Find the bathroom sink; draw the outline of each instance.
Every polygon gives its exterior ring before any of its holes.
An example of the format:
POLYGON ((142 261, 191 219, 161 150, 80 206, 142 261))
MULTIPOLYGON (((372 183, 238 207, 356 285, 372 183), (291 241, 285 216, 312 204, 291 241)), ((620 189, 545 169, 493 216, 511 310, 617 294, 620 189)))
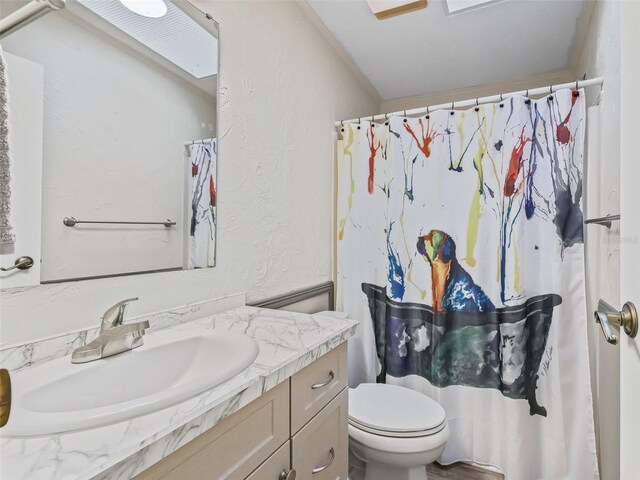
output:
POLYGON ((183 332, 166 331, 145 335, 143 346, 121 354, 84 364, 72 364, 69 357, 59 358, 41 365, 12 374, 12 408, 8 424, 0 430, 1 437, 24 437, 46 435, 103 426, 153 412, 180 402, 222 383, 246 369, 258 355, 259 347, 253 339, 245 335, 229 332, 183 332))

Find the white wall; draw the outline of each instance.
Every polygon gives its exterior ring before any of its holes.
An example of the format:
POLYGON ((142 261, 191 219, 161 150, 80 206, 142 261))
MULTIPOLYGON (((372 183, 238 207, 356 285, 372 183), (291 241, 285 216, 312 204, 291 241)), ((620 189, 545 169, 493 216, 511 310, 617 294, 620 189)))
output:
MULTIPOLYGON (((620 4, 614 0, 596 1, 589 27, 578 61, 576 75, 604 76, 604 85, 599 99, 597 89, 588 89, 588 104, 600 103, 600 151, 596 157, 590 153, 587 163, 588 188, 586 192, 589 206, 594 205, 593 211, 587 207, 586 217, 620 213, 620 100, 620 4)), ((620 400, 620 386, 619 347, 607 344, 591 316, 600 297, 615 306, 620 307, 620 282, 619 224, 614 222, 612 230, 597 226, 587 226, 586 237, 587 244, 586 273, 590 288, 587 297, 588 318, 591 323, 590 345, 596 422, 596 431, 599 450, 601 477, 606 480, 619 478, 620 400)))
POLYGON ((68 12, 64 11, 40 18, 2 39, 4 50, 44 66, 45 76, 42 237, 42 280, 46 281, 140 271, 181 267, 183 259, 184 203, 184 176, 187 171, 184 142, 200 138, 215 137, 215 98, 68 12), (162 226, 79 226, 71 229, 62 224, 65 215, 87 220, 161 221, 169 218, 179 223, 169 230, 162 226))
POLYGON ((354 75, 295 2, 255 1, 234 2, 201 0, 194 3, 209 12, 220 24, 220 114, 218 262, 214 269, 154 274, 76 282, 1 291, 0 334, 5 344, 98 324, 99 316, 112 302, 129 296, 140 295, 140 301, 132 305, 130 314, 135 315, 235 292, 248 291, 248 300, 257 300, 326 281, 331 279, 333 134, 333 123, 336 119, 367 115, 377 110, 379 104, 356 80, 354 75))
POLYGON ((569 82, 576 80, 574 73, 569 68, 511 79, 507 81, 448 90, 435 93, 399 98, 382 101, 380 112, 393 112, 441 104, 510 92, 569 82))

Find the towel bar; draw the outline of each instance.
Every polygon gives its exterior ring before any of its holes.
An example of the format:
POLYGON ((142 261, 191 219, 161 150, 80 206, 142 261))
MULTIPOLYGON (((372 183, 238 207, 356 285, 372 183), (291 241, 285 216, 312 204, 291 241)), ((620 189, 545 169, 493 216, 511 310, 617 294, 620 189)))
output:
POLYGON ((600 217, 586 220, 583 222, 586 224, 593 224, 602 225, 609 229, 612 225, 612 221, 620 220, 620 214, 617 215, 608 215, 604 217, 600 217))
POLYGON ((78 220, 73 217, 66 217, 63 219, 63 223, 65 226, 72 227, 78 224, 113 224, 136 225, 163 225, 168 228, 176 225, 176 222, 169 219, 159 222, 144 222, 122 221, 86 221, 78 220))

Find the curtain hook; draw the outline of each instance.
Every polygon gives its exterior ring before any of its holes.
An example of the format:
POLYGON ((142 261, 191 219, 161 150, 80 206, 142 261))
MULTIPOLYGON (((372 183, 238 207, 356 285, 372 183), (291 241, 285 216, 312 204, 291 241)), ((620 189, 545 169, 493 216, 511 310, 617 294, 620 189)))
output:
POLYGON ((475 100, 476 106, 476 107, 479 106, 479 100, 477 96, 475 100))
POLYGON ((549 88, 549 95, 552 95, 553 91, 553 85, 550 85, 549 88))
POLYGON ((455 106, 455 101, 453 101, 451 105, 451 110, 454 110, 455 106))
POLYGON ((579 81, 577 78, 575 85, 575 90, 578 90, 579 86, 579 81))
POLYGON ((527 87, 525 95, 528 99, 529 95, 529 90, 527 87))
POLYGON ((408 116, 407 115, 406 110, 404 110, 404 117, 408 116))
POLYGON ((430 111, 430 106, 427 106, 426 109, 426 114, 429 115, 430 111))
POLYGON ((373 124, 375 120, 374 115, 372 115, 371 120, 372 125, 373 124))
POLYGON ((341 128, 344 128, 344 120, 342 120, 340 121, 341 125, 341 128))
POLYGON ((503 93, 500 93, 500 100, 502 103, 503 99, 503 93))

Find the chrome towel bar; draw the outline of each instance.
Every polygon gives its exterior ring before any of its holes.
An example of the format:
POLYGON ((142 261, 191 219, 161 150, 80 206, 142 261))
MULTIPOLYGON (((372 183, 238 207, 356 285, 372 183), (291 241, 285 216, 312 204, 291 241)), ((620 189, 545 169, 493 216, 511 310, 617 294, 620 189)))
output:
POLYGON ((66 217, 63 219, 63 223, 65 226, 72 227, 78 224, 112 224, 135 225, 163 225, 168 228, 176 225, 176 222, 169 219, 159 222, 144 222, 122 221, 86 221, 78 220, 73 217, 66 217))
POLYGON ((604 226, 607 228, 611 228, 612 224, 612 221, 616 221, 620 220, 620 214, 616 215, 608 215, 604 217, 589 219, 584 221, 585 224, 595 224, 604 226))

